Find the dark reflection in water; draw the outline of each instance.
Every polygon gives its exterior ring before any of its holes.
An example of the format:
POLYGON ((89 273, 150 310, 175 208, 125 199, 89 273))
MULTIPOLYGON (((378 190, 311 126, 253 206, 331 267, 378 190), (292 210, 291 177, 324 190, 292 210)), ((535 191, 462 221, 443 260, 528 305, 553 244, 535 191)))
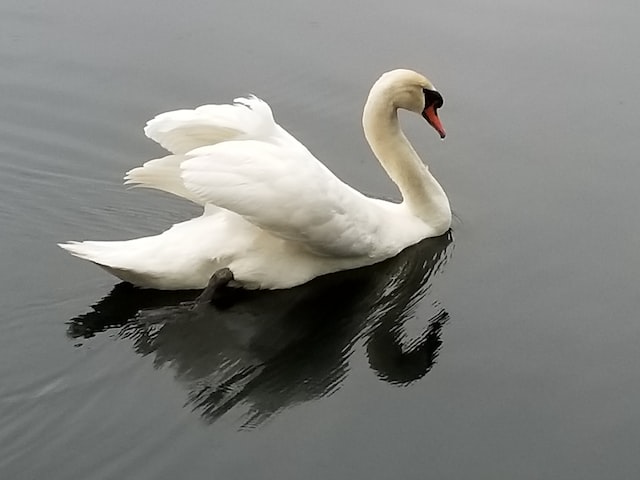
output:
POLYGON ((246 292, 227 305, 192 307, 198 292, 165 292, 137 289, 126 283, 119 284, 89 312, 71 320, 67 333, 73 338, 90 337, 109 328, 120 328, 119 336, 133 340, 134 349, 141 355, 153 354, 155 366, 170 365, 189 392, 189 404, 207 420, 213 422, 234 407, 245 408, 244 427, 254 427, 288 406, 330 394, 340 385, 348 370, 347 363, 356 341, 364 336, 370 365, 381 379, 399 385, 405 385, 420 379, 432 368, 441 344, 441 331, 449 316, 437 301, 420 306, 420 315, 424 315, 424 332, 412 340, 405 339, 404 322, 416 314, 415 307, 428 291, 431 277, 445 264, 451 250, 452 236, 448 234, 442 237, 426 240, 406 250, 396 257, 377 265, 325 276, 294 289, 268 292, 246 292))

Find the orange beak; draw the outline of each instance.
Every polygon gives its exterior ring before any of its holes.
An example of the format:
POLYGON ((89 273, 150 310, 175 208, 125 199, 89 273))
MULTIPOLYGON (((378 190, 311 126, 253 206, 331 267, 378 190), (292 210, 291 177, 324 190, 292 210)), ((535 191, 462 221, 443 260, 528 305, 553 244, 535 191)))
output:
POLYGON ((439 134, 442 140, 446 135, 444 128, 437 114, 437 112, 434 106, 430 105, 424 109, 422 115, 427 121, 439 134))

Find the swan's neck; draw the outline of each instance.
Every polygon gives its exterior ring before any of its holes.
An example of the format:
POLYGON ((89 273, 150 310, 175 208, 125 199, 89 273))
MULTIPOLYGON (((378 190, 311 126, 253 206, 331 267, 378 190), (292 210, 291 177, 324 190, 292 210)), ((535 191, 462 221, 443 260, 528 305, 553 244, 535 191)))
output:
POLYGON ((443 189, 422 161, 400 128, 396 106, 394 105, 390 95, 372 90, 364 109, 363 120, 364 133, 374 153, 390 177, 398 187, 403 197, 404 202, 412 214, 428 224, 444 232, 449 228, 451 220, 451 213, 448 199, 443 189))

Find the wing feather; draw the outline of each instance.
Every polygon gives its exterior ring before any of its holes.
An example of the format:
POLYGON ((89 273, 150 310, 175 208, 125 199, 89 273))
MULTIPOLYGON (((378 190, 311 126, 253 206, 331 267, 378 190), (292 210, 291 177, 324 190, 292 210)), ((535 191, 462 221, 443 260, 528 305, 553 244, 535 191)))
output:
POLYGON ((187 157, 184 155, 171 155, 148 161, 141 166, 133 169, 127 172, 124 178, 125 184, 134 187, 144 187, 164 191, 186 199, 198 204, 202 203, 199 198, 186 188, 180 175, 181 173, 180 165, 187 157))
POLYGON ((324 255, 357 256, 369 254, 372 250, 377 229, 376 214, 366 197, 342 182, 309 153, 259 141, 238 141, 222 143, 208 149, 206 155, 194 156, 180 165, 185 187, 202 201, 233 211, 260 228, 282 238, 299 242, 313 252, 324 255))
POLYGON ((263 101, 254 96, 246 98, 238 98, 234 100, 234 104, 210 105, 205 105, 192 109, 186 109, 168 112, 160 114, 148 122, 144 130, 146 135, 174 154, 184 154, 196 148, 235 139, 248 138, 267 138, 274 133, 276 127, 270 107, 263 101))

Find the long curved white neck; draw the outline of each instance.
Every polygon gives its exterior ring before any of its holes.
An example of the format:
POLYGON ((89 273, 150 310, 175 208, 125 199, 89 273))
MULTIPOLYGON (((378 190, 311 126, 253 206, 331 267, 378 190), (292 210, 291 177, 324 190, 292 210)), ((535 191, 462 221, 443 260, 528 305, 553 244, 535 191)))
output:
POLYGON ((426 223, 438 228, 448 229, 451 221, 451 213, 448 199, 443 189, 422 161, 400 128, 398 119, 397 108, 394 104, 391 91, 385 90, 379 90, 374 87, 371 92, 365 105, 363 116, 363 124, 365 136, 373 152, 389 176, 398 187, 403 197, 404 201, 411 213, 426 223))

